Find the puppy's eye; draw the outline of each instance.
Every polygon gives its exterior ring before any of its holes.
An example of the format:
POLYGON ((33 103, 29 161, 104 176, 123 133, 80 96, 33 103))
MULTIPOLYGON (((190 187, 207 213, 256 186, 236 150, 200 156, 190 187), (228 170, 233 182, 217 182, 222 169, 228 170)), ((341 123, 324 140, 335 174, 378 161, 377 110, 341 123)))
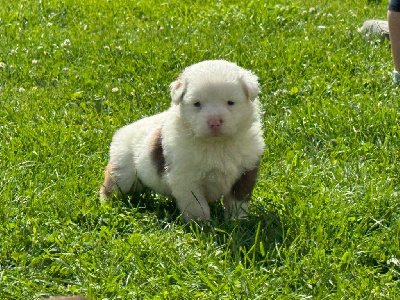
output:
POLYGON ((232 101, 228 101, 227 104, 230 106, 232 106, 236 103, 232 101))
POLYGON ((201 103, 200 102, 196 102, 195 101, 194 106, 198 108, 201 107, 201 103))

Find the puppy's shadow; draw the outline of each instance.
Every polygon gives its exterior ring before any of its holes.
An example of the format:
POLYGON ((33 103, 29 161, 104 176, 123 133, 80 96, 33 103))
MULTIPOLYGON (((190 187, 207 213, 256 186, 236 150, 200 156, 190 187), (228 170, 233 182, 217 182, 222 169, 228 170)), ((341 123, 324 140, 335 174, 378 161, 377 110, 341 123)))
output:
POLYGON ((232 253, 237 253, 243 251, 257 248, 257 256, 261 259, 264 254, 263 252, 274 249, 277 244, 281 244, 283 241, 283 227, 278 213, 273 211, 268 211, 263 207, 253 205, 247 218, 246 219, 232 220, 225 220, 223 217, 223 211, 222 204, 218 203, 215 205, 220 206, 220 209, 216 209, 212 206, 212 212, 217 212, 217 216, 212 219, 210 228, 208 230, 213 232, 215 241, 219 244, 229 246, 232 253), (260 246, 264 249, 260 253, 260 246))
POLYGON ((251 212, 247 218, 242 220, 225 220, 222 201, 216 201, 210 205, 211 215, 211 221, 207 223, 198 223, 194 222, 187 224, 184 223, 179 210, 174 200, 170 198, 156 194, 148 189, 146 191, 139 194, 132 194, 123 198, 122 201, 125 206, 136 209, 142 213, 154 213, 160 222, 161 227, 172 222, 179 222, 184 225, 187 232, 195 235, 198 240, 209 241, 211 239, 217 244, 223 247, 229 247, 232 253, 242 253, 244 249, 257 248, 256 257, 261 260, 264 253, 275 248, 277 244, 283 243, 283 228, 278 212, 268 211, 263 207, 259 206, 252 206, 251 212), (259 250, 262 246, 262 251, 259 250))
POLYGON ((130 193, 130 195, 125 196, 120 200, 127 207, 137 209, 141 213, 154 213, 158 220, 162 221, 163 223, 176 221, 180 217, 180 213, 178 207, 173 199, 155 193, 148 189, 146 189, 140 193, 130 193))

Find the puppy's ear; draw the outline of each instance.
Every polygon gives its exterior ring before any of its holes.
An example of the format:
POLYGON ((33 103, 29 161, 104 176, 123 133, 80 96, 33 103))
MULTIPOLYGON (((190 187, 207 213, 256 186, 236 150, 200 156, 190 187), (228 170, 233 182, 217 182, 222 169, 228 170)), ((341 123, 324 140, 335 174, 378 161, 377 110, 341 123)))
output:
POLYGON ((180 76, 178 79, 170 84, 170 89, 171 93, 172 103, 177 105, 178 104, 182 101, 184 96, 186 92, 186 83, 184 79, 180 76))
POLYGON ((258 77, 251 72, 249 71, 245 71, 240 78, 243 88, 243 90, 248 100, 252 101, 255 100, 258 95, 259 92, 258 77))

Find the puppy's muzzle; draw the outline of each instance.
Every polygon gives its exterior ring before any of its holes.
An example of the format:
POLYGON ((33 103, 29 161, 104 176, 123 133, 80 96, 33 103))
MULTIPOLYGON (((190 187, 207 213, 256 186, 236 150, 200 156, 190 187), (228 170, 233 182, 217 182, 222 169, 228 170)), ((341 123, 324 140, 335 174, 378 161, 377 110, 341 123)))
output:
POLYGON ((222 118, 220 117, 213 117, 207 120, 208 128, 209 128, 213 135, 217 135, 221 134, 221 132, 223 125, 224 122, 222 118))

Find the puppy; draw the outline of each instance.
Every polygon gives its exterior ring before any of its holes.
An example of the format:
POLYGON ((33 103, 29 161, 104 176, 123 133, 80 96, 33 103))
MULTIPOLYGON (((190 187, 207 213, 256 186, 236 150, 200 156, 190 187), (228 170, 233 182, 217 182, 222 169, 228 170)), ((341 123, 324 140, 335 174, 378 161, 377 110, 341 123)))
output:
POLYGON ((263 135, 259 117, 257 96, 259 92, 258 79, 253 73, 240 67, 233 63, 222 60, 211 60, 201 62, 188 67, 181 73, 177 80, 170 85, 172 104, 168 110, 159 114, 142 119, 119 129, 113 137, 110 148, 110 158, 105 171, 105 179, 100 191, 100 197, 103 202, 114 195, 121 196, 132 191, 140 192, 143 187, 148 187, 161 194, 174 197, 185 221, 210 220, 210 209, 208 203, 223 198, 226 217, 241 218, 247 215, 248 205, 256 180, 259 165, 264 147, 263 135))

